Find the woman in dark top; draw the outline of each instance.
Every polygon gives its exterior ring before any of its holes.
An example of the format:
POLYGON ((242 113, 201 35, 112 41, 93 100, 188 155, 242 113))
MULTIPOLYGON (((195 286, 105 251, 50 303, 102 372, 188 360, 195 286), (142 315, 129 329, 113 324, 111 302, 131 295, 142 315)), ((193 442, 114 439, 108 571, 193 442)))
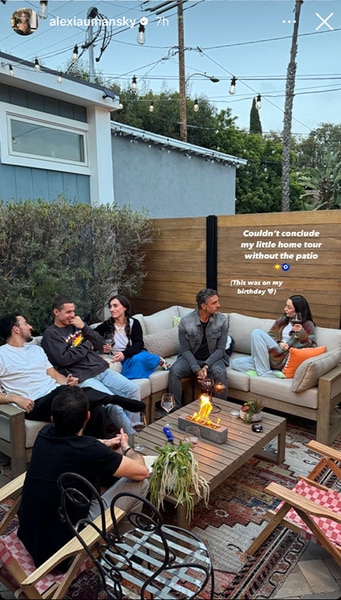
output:
POLYGON ((111 317, 96 327, 96 331, 107 341, 106 350, 113 353, 113 362, 122 362, 122 369, 121 374, 129 379, 146 378, 159 366, 167 370, 170 368, 170 363, 166 362, 162 357, 147 352, 144 348, 143 335, 141 325, 139 321, 131 316, 132 312, 129 300, 123 294, 118 294, 109 299, 108 305, 111 317))

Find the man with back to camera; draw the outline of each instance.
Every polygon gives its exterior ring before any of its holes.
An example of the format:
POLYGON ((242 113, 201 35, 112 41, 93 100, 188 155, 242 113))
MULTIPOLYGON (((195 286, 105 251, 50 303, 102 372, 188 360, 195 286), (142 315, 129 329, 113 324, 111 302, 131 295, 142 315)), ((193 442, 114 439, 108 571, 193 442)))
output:
MULTIPOLYGON (((75 315, 75 306, 71 299, 66 296, 60 296, 55 299, 52 309, 55 322, 44 331, 42 345, 50 361, 58 371, 64 375, 72 374, 78 378, 80 387, 89 386, 107 394, 116 394, 140 401, 140 391, 139 386, 117 372, 111 369, 107 361, 100 356, 96 351, 103 351, 104 339, 78 316, 75 315)), ((133 424, 140 421, 139 415, 123 410, 120 406, 109 404, 105 407, 111 422, 115 423, 119 429, 123 428, 126 433, 134 434, 133 424)))
MULTIPOLYGON (((96 439, 83 434, 85 425, 89 417, 89 405, 83 389, 76 387, 66 387, 54 398, 51 410, 53 423, 45 426, 41 429, 36 439, 23 488, 21 504, 18 514, 19 518, 18 536, 31 555, 37 568, 73 536, 67 524, 61 522, 58 510, 61 498, 57 483, 59 476, 66 472, 72 472, 83 476, 94 485, 101 479, 106 480, 110 477, 114 483, 101 495, 106 509, 109 507, 112 499, 116 494, 123 492, 132 492, 143 497, 147 496, 149 471, 142 456, 129 447, 127 434, 122 429, 116 437, 111 439, 96 439)), ((120 499, 117 504, 122 510, 133 509, 140 511, 141 503, 135 499, 120 499)), ((94 520, 100 513, 98 501, 92 501, 88 515, 81 512, 74 516, 76 521, 87 516, 94 520)), ((118 526, 122 532, 130 528, 129 523, 123 519, 118 526)))
POLYGON ((225 350, 227 341, 228 325, 226 317, 219 312, 220 305, 218 296, 215 290, 207 288, 199 291, 196 296, 197 308, 181 318, 179 325, 180 352, 176 361, 171 367, 169 372, 168 391, 174 394, 176 409, 181 408, 182 384, 182 378, 194 375, 199 381, 210 375, 215 383, 220 382, 226 387, 221 391, 216 391, 215 396, 225 399, 227 398, 227 379, 226 368, 228 361, 225 350))

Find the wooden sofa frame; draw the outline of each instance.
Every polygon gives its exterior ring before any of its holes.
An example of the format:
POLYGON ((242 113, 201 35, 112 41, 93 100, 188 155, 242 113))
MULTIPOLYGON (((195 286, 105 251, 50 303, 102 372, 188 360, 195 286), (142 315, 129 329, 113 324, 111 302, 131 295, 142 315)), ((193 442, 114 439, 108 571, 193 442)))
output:
POLYGON ((319 378, 318 383, 318 405, 317 409, 307 407, 303 407, 270 397, 250 392, 243 391, 229 387, 228 394, 230 398, 245 402, 246 401, 257 400, 262 402, 263 407, 308 419, 316 422, 316 441, 329 446, 341 432, 341 408, 339 414, 334 409, 341 401, 341 364, 319 378))

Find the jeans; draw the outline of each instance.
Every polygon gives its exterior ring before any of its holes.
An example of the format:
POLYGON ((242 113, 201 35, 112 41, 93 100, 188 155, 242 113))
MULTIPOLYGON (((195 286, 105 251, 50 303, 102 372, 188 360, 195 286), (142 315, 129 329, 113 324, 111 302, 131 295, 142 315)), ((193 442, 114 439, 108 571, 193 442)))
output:
MULTIPOLYGON (((119 493, 134 493, 142 497, 146 497, 149 489, 149 480, 145 479, 141 481, 134 481, 125 477, 121 477, 118 481, 111 486, 101 497, 106 509, 110 506, 112 498, 119 493)), ((117 506, 126 512, 133 511, 141 512, 143 504, 136 499, 131 497, 126 498, 120 498, 117 503, 117 506)), ((100 513, 100 508, 97 500, 92 500, 88 515, 93 521, 100 513)), ((125 532, 131 530, 133 525, 124 516, 119 523, 119 530, 121 535, 125 532)))
MULTIPOLYGON (((181 408, 182 386, 182 379, 194 375, 188 362, 184 358, 180 356, 171 367, 169 372, 168 391, 174 395, 175 403, 175 409, 181 408)), ((214 395, 221 398, 226 399, 227 397, 227 382, 226 365, 223 360, 218 360, 209 368, 208 375, 214 378, 214 383, 221 382, 225 385, 225 389, 220 393, 215 392, 214 395)), ((206 363, 203 361, 198 361, 199 366, 201 367, 206 363)))
POLYGON ((251 370, 256 371, 258 376, 274 377, 276 376, 275 372, 271 369, 269 354, 269 349, 276 347, 278 347, 278 343, 274 339, 261 329, 256 329, 252 331, 251 338, 251 357, 243 357, 234 359, 231 364, 231 367, 236 370, 246 373, 251 370))
MULTIPOLYGON (((80 383, 80 387, 91 387, 99 391, 111 394, 115 394, 137 400, 141 400, 139 386, 126 378, 119 373, 107 367, 105 371, 80 383)), ((140 421, 139 413, 133 413, 126 411, 118 405, 108 404, 105 408, 109 420, 119 429, 123 428, 126 434, 130 435, 135 432, 132 425, 140 421)))

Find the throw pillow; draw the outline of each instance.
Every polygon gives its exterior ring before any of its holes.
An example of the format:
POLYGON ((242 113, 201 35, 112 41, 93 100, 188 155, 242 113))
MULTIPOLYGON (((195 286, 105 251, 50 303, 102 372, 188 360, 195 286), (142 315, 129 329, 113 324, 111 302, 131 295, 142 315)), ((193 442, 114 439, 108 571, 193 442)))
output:
POLYGON ((293 378, 295 374, 296 369, 301 363, 307 359, 321 354, 326 352, 326 346, 319 346, 321 347, 305 348, 300 349, 294 348, 290 348, 288 358, 285 366, 282 371, 286 378, 293 378))
POLYGON ((291 387, 291 391, 296 392, 301 392, 309 389, 317 385, 319 377, 327 373, 339 363, 341 356, 341 349, 336 349, 310 359, 306 359, 297 369, 294 376, 291 387))
POLYGON ((148 334, 144 336, 144 343, 146 350, 161 357, 166 358, 179 353, 180 349, 178 329, 176 328, 171 328, 166 330, 158 332, 159 333, 148 334))

